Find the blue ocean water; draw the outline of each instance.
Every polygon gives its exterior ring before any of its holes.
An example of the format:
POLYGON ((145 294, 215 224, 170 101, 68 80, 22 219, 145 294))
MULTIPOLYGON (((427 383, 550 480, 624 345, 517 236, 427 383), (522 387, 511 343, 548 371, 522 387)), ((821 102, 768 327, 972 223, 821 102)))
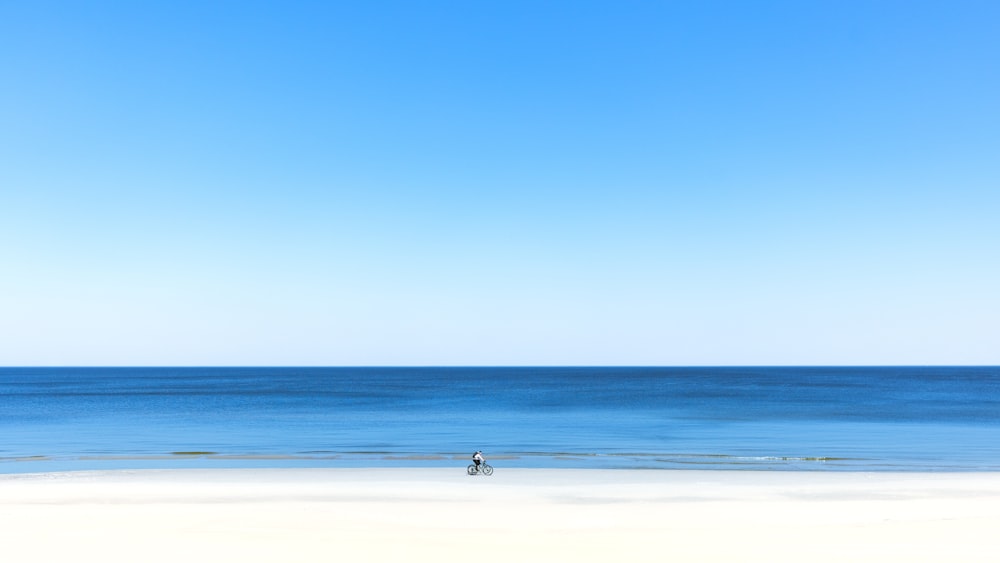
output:
POLYGON ((497 467, 534 467, 903 471, 1000 471, 1000 367, 657 368, 0 368, 0 473, 125 468, 250 467, 462 466, 473 450, 481 449, 497 467))

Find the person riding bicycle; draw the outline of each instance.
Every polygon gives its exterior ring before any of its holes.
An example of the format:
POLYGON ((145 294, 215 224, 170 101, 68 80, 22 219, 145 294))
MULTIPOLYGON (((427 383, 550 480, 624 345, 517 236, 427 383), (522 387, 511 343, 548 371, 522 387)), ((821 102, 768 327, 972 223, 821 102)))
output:
POLYGON ((481 466, 485 461, 481 451, 477 451, 473 454, 472 459, 475 464, 477 472, 481 467, 481 466))

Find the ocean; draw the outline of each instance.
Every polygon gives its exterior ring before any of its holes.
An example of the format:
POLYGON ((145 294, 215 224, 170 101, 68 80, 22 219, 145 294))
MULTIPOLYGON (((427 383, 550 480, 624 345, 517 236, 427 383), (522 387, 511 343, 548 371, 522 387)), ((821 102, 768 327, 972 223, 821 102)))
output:
POLYGON ((741 367, 291 368, 0 368, 0 473, 145 468, 270 467, 464 467, 473 451, 481 449, 494 467, 790 470, 831 471, 1000 471, 1000 367, 741 367))

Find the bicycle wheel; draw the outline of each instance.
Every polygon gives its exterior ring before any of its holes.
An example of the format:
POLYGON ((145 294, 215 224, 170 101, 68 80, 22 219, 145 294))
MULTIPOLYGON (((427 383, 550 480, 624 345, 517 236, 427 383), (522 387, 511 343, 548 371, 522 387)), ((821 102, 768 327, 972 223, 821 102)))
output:
POLYGON ((470 464, 467 469, 468 476, 469 475, 475 475, 477 472, 475 464, 470 464))
POLYGON ((493 474, 493 467, 489 465, 484 465, 483 469, 483 473, 488 476, 493 474))

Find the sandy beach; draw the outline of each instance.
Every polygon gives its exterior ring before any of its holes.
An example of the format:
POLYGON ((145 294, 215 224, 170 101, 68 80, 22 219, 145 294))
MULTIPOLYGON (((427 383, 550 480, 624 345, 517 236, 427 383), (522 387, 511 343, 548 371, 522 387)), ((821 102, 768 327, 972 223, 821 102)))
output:
POLYGON ((0 475, 0 523, 4 554, 17 561, 99 560, 104 561, 563 561, 986 561, 1000 558, 1000 473, 868 473, 499 469, 492 477, 468 477, 458 469, 185 470, 88 472, 0 475))

